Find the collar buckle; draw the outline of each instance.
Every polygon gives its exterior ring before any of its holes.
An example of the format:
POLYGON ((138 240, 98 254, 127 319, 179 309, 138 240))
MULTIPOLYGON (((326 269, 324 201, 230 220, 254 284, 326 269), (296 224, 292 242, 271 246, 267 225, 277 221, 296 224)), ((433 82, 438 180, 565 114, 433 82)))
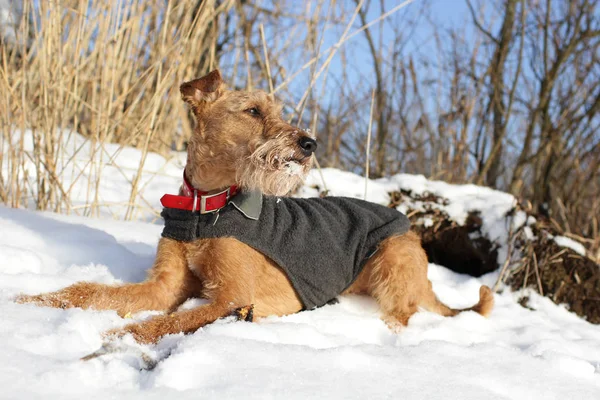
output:
MULTIPOLYGON (((228 202, 230 198, 231 192, 231 188, 229 187, 222 191, 211 195, 204 195, 200 196, 200 206, 199 210, 200 214, 205 214, 214 212, 219 210, 225 206, 228 202), (223 196, 223 194, 225 198, 221 205, 217 205, 211 209, 207 209, 207 200, 215 198, 219 198, 223 196)), ((197 196, 197 190, 194 190, 194 194, 193 211, 195 211, 195 208, 197 196)))
POLYGON ((197 190, 193 190, 193 196, 192 207, 191 211, 194 212, 196 211, 196 207, 198 196, 198 192, 197 190))

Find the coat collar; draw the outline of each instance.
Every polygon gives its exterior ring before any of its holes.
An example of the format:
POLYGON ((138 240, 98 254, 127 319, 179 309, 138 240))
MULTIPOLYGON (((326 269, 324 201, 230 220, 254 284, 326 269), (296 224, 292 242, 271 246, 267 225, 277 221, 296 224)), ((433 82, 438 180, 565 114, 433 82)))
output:
POLYGON ((257 220, 259 219, 262 209, 262 193, 259 191, 254 190, 250 191, 242 191, 238 193, 235 197, 231 198, 229 202, 240 212, 246 217, 250 219, 257 220))

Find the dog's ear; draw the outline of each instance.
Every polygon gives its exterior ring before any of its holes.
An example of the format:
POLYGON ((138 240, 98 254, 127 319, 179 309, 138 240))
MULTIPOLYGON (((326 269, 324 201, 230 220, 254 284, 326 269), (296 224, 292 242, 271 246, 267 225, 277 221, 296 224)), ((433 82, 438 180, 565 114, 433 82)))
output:
POLYGON ((184 83, 180 86, 181 98, 196 109, 201 105, 207 102, 215 101, 222 93, 224 84, 219 70, 214 70, 203 77, 184 83))

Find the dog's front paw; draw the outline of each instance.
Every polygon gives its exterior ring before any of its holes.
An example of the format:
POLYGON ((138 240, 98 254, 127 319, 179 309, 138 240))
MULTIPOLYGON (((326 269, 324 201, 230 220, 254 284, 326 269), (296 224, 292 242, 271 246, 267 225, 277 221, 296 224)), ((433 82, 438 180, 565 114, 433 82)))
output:
POLYGON ((34 304, 40 306, 51 307, 56 308, 60 308, 64 309, 73 307, 72 303, 67 300, 62 298, 58 295, 54 293, 45 293, 47 294, 33 295, 20 295, 15 298, 15 302, 21 304, 34 304))
POLYGON ((149 320, 138 323, 129 324, 123 327, 110 330, 104 333, 103 336, 108 339, 119 338, 128 334, 132 335, 136 342, 146 344, 156 343, 163 336, 170 333, 173 333, 173 318, 168 315, 155 316, 149 320))
POLYGON ((15 298, 15 302, 21 304, 35 304, 40 306, 67 309, 77 307, 88 308, 90 299, 96 292, 96 284, 83 282, 84 283, 79 283, 58 291, 36 295, 20 295, 15 298))

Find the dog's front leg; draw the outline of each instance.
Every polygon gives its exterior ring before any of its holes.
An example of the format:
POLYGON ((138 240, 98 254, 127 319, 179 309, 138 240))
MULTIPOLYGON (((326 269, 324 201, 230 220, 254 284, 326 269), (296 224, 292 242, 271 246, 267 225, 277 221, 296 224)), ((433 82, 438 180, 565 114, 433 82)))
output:
POLYGON ((218 303, 203 305, 191 310, 181 311, 166 315, 158 316, 143 322, 126 325, 125 327, 107 332, 105 336, 109 337, 114 336, 119 337, 130 333, 138 343, 155 343, 162 337, 169 334, 183 333, 186 334, 195 332, 200 328, 224 317, 232 316, 239 320, 252 321, 253 306, 250 305, 233 309, 230 304, 218 303))
POLYGON ((74 307, 89 308, 100 310, 115 310, 122 316, 144 310, 155 310, 168 311, 174 309, 188 298, 194 296, 199 296, 201 292, 201 283, 190 270, 187 265, 185 245, 170 239, 162 238, 159 243, 156 260, 147 280, 141 283, 114 286, 88 282, 80 282, 59 291, 37 295, 22 295, 15 300, 20 303, 34 303, 39 305, 60 308, 70 308, 74 307))
MULTIPOLYGON (((252 270, 243 264, 236 262, 236 258, 231 251, 226 254, 220 253, 221 257, 208 263, 196 263, 204 265, 195 267, 196 272, 202 279, 207 297, 211 302, 190 310, 180 311, 165 315, 157 316, 144 322, 127 325, 123 328, 108 332, 109 335, 121 336, 130 332, 138 342, 147 343, 153 343, 159 340, 162 336, 182 332, 186 334, 194 332, 200 328, 215 321, 220 318, 235 314, 238 309, 254 304, 254 282, 252 278, 252 270)), ((252 320, 252 314, 242 318, 238 315, 238 319, 252 320)), ((198 252, 197 256, 200 260, 205 253, 198 252)))

